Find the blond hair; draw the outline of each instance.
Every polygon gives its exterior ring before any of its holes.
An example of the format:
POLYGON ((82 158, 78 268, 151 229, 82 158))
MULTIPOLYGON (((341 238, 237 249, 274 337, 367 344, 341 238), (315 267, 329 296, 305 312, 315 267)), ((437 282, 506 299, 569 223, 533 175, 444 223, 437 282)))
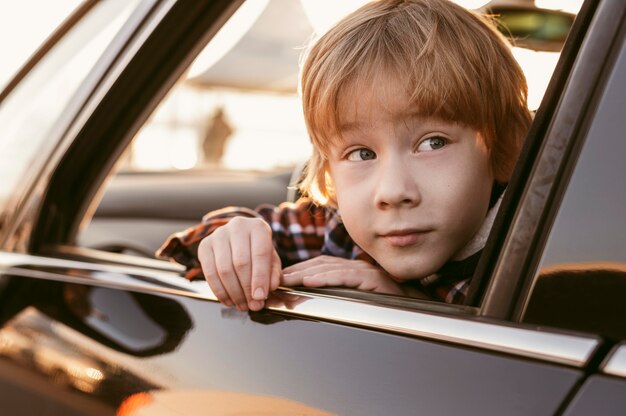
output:
POLYGON ((522 71, 512 55, 508 44, 501 34, 484 18, 455 4, 445 0, 380 0, 367 4, 345 18, 325 34, 309 49, 301 71, 301 87, 304 115, 314 150, 300 187, 304 195, 314 195, 315 191, 333 204, 334 195, 326 167, 326 159, 333 140, 341 137, 340 98, 361 89, 371 88, 372 81, 382 73, 406 85, 410 101, 407 106, 416 106, 422 116, 431 116, 472 127, 479 132, 490 152, 490 164, 495 180, 504 183, 508 182, 531 119, 527 106, 527 84, 522 71))

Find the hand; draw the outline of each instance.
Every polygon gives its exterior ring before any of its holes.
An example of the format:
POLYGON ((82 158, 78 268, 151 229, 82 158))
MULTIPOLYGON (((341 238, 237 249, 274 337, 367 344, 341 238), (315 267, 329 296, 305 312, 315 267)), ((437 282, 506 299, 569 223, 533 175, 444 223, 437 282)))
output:
POLYGON ((362 260, 352 260, 329 256, 319 256, 283 269, 282 283, 286 286, 304 286, 308 287, 341 286, 366 291, 398 295, 408 294, 382 269, 362 260))
POLYGON ((281 276, 281 262, 272 242, 272 232, 269 226, 264 220, 258 218, 236 217, 202 240, 198 248, 198 257, 205 277, 211 289, 220 302, 228 306, 235 306, 240 310, 259 310, 263 308, 269 292, 274 290, 278 287, 281 276))

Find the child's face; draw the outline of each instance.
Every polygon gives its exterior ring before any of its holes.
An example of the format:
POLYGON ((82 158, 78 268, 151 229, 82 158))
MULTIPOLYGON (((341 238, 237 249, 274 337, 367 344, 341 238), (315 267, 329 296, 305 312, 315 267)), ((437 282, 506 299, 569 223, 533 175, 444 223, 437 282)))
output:
POLYGON ((362 96, 359 102, 341 106, 343 141, 333 145, 329 159, 329 170, 333 181, 339 212, 347 229, 353 240, 399 281, 424 277, 435 272, 464 246, 478 230, 487 213, 493 180, 489 165, 489 153, 476 130, 434 118, 424 118, 406 108, 407 95, 399 91, 388 90, 384 93, 371 93, 369 99, 362 96))

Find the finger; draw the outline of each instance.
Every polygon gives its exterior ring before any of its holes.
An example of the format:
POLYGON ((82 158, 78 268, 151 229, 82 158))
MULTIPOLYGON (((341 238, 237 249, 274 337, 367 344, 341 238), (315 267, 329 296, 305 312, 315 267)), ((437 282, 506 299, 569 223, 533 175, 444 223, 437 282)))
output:
POLYGON ((283 270, 284 273, 291 273, 300 271, 305 270, 313 266, 330 263, 337 259, 344 260, 344 259, 323 255, 321 255, 292 265, 285 268, 283 270))
POLYGON ((250 286, 251 298, 258 301, 265 301, 269 292, 272 269, 273 258, 275 252, 270 233, 265 229, 254 229, 250 236, 251 266, 251 279, 250 286))
POLYGON ((357 288, 363 282, 363 275, 361 278, 357 278, 355 273, 344 270, 326 270, 302 277, 302 285, 308 287, 339 286, 353 288, 357 288))
POLYGON ((233 268, 240 286, 242 288, 246 303, 252 302, 251 289, 252 261, 251 256, 251 237, 249 229, 232 232, 230 234, 229 243, 231 254, 233 268))
POLYGON ((281 280, 281 284, 285 286, 291 287, 296 286, 303 286, 303 278, 311 273, 301 272, 297 272, 287 273, 284 269, 281 280))
POLYGON ((221 283, 231 299, 238 309, 245 310, 247 309, 247 301, 245 295, 233 266, 233 262, 230 245, 227 241, 225 244, 213 244, 213 251, 215 259, 215 267, 221 283))
MULTIPOLYGON (((326 277, 321 276, 333 276, 333 283, 339 279, 344 279, 345 281, 346 277, 344 274, 352 272, 348 270, 322 266, 311 267, 310 269, 289 273, 284 273, 283 278, 283 284, 286 286, 307 286, 304 280, 308 280, 310 284, 316 284, 314 279, 325 279, 326 277)), ((319 283, 318 286, 330 286, 332 283, 323 284, 319 283)), ((344 284, 342 280, 342 284, 344 284)))
POLYGON ((361 269, 365 270, 373 268, 372 264, 362 260, 354 260, 324 255, 315 257, 287 267, 282 271, 285 273, 290 273, 304 271, 311 269, 313 267, 332 267, 336 268, 340 267, 345 268, 348 264, 350 269, 361 269))
MULTIPOLYGON (((269 270, 271 262, 271 252, 273 249, 271 238, 264 244, 269 244, 270 250, 267 254, 263 254, 263 243, 257 244, 260 235, 258 229, 253 228, 252 230, 232 234, 230 241, 231 253, 233 261, 233 267, 237 276, 238 281, 246 300, 247 308, 254 311, 261 310, 264 306, 265 295, 267 292, 267 288, 262 288, 263 294, 260 299, 254 299, 253 295, 254 293, 253 286, 254 272, 266 269, 264 286, 269 286, 269 270)), ((266 232, 263 229, 261 233, 266 232)))
POLYGON ((332 272, 336 272, 340 274, 346 273, 350 273, 353 271, 362 269, 363 273, 367 271, 367 268, 358 267, 359 265, 354 261, 339 259, 342 261, 336 262, 330 262, 323 264, 314 264, 321 262, 305 261, 300 264, 307 263, 306 266, 301 269, 292 268, 283 270, 283 284, 287 286, 304 286, 303 279, 325 273, 332 272), (350 269, 346 267, 350 265, 350 269))
POLYGON ((275 291, 280 284, 283 273, 282 270, 280 257, 274 249, 272 256, 273 257, 271 269, 270 286, 270 291, 275 291))
POLYGON ((233 306, 234 304, 221 282, 215 267, 215 261, 213 251, 210 243, 201 244, 198 250, 200 262, 205 279, 207 282, 213 293, 220 302, 228 306, 233 306))
POLYGON ((372 269, 368 270, 335 270, 320 272, 312 275, 306 276, 302 279, 303 286, 308 287, 340 286, 365 291, 371 291, 390 294, 403 295, 404 291, 391 279, 377 270, 372 269))

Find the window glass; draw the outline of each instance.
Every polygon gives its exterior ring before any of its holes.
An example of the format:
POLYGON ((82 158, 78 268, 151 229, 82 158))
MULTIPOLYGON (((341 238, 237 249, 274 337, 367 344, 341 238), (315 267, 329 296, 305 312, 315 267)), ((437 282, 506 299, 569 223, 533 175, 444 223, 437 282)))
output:
POLYGON ((626 292, 626 166, 626 141, 624 135, 626 124, 624 113, 626 106, 626 45, 622 45, 622 49, 612 73, 608 80, 601 98, 545 248, 524 318, 525 322, 599 334, 610 339, 626 339, 626 328, 623 318, 626 313, 626 304, 623 299, 626 292))
POLYGON ((5 210, 19 200, 46 161, 41 155, 46 155, 57 144, 49 139, 54 132, 55 125, 64 114, 65 108, 99 58, 139 1, 117 1, 100 2, 71 30, 49 52, 0 105, 0 175, 2 182, 0 189, 0 214, 6 215, 5 210))
POLYGON ((585 142, 546 246, 541 263, 541 268, 551 266, 576 263, 599 262, 612 262, 626 265, 626 173, 626 141, 623 133, 626 129, 626 120, 624 116, 626 105, 626 48, 622 53, 603 96, 585 142))

